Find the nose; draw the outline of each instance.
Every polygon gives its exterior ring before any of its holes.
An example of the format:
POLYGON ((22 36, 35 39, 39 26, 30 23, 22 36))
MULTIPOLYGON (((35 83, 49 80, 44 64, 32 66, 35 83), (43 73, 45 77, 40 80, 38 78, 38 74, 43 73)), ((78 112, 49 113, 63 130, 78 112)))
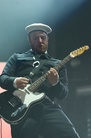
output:
POLYGON ((42 42, 42 38, 40 36, 39 38, 39 42, 42 42))

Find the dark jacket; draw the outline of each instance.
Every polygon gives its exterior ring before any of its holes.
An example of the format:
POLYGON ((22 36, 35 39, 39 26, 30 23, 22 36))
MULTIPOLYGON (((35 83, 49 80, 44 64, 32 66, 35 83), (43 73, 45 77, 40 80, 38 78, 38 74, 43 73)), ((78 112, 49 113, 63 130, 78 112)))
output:
MULTIPOLYGON (((15 53, 11 56, 7 62, 5 67, 1 75, 0 76, 0 86, 5 89, 11 92, 13 92, 15 89, 13 85, 13 82, 16 77, 26 77, 30 78, 30 73, 33 69, 34 68, 33 65, 34 61, 38 60, 39 61, 41 62, 41 60, 46 60, 46 61, 43 66, 39 69, 39 71, 35 73, 35 74, 31 79, 32 81, 33 82, 40 77, 50 69, 50 67, 53 67, 60 62, 61 62, 60 60, 52 58, 47 54, 40 56, 42 55, 37 56, 30 50, 24 53, 15 53)), ((41 84, 38 90, 38 91, 43 92, 45 92, 46 95, 52 99, 50 100, 54 100, 54 98, 61 99, 63 99, 68 93, 68 86, 67 71, 64 65, 59 71, 59 82, 54 86, 51 85, 47 79, 41 84)))

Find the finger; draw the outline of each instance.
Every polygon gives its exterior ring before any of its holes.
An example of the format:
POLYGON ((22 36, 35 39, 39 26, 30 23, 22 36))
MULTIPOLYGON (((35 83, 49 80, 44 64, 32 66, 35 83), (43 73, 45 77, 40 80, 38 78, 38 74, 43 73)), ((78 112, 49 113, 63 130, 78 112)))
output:
POLYGON ((50 74, 56 75, 58 73, 54 70, 52 70, 51 69, 50 74))
POLYGON ((24 84, 28 84, 29 81, 22 80, 21 82, 24 84))
POLYGON ((20 85, 20 88, 22 89, 27 86, 27 84, 24 84, 20 85))
POLYGON ((29 81, 29 79, 27 78, 22 77, 21 79, 25 81, 29 81))
POLYGON ((25 84, 28 84, 29 80, 30 79, 21 79, 20 81, 25 84))

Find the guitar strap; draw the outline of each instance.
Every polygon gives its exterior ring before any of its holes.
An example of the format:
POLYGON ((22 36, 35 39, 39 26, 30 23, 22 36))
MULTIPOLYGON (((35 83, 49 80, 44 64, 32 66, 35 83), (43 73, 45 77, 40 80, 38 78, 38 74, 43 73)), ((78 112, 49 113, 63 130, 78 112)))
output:
POLYGON ((30 78, 34 77, 34 76, 39 70, 48 60, 49 59, 44 59, 46 60, 35 61, 33 64, 34 68, 33 69, 30 73, 29 76, 30 74, 30 78))

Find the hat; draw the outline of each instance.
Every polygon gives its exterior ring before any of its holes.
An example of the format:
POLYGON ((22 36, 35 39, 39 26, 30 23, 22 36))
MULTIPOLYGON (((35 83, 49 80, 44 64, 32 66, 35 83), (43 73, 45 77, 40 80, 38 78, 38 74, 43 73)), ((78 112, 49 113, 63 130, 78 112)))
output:
POLYGON ((48 25, 40 23, 34 23, 32 24, 31 24, 27 26, 26 27, 25 29, 27 33, 29 33, 33 31, 43 31, 47 33, 48 34, 52 32, 52 30, 48 25))

